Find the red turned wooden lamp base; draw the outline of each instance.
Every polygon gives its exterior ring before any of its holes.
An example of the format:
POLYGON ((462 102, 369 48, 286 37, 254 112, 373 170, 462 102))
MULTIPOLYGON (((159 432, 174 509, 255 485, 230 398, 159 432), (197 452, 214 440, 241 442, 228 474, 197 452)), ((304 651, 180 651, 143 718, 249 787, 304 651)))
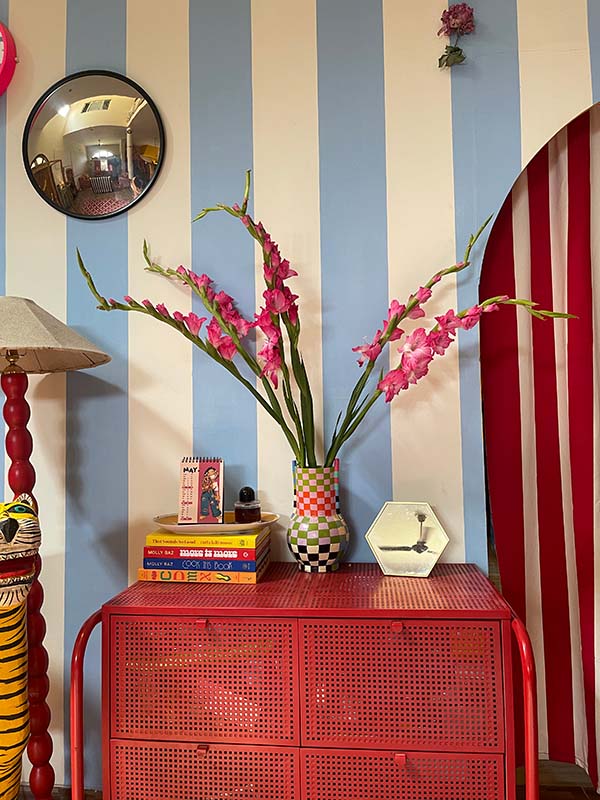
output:
MULTIPOLYGON (((26 492, 33 496, 36 474, 30 460, 34 444, 27 426, 30 417, 30 409, 25 396, 28 386, 27 373, 52 373, 89 368, 108 362, 111 358, 95 346, 30 300, 13 297, 0 297, 0 354, 8 363, 1 376, 0 383, 6 398, 2 412, 8 428, 5 442, 10 464, 8 471, 8 484, 15 496, 26 492)), ((43 562, 37 555, 35 578, 28 597, 28 672, 30 735, 27 751, 32 766, 29 783, 34 800, 51 800, 54 783, 54 771, 50 763, 53 747, 49 729, 51 714, 46 700, 49 690, 48 667, 48 655, 43 643, 46 631, 46 623, 41 611, 44 595, 39 577, 43 562)))

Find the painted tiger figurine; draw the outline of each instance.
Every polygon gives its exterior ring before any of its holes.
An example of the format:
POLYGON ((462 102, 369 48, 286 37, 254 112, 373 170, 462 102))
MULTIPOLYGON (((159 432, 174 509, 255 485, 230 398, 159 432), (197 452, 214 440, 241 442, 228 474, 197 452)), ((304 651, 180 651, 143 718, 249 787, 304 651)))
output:
POLYGON ((27 647, 27 595, 34 579, 36 557, 40 543, 41 536, 36 504, 31 495, 23 494, 11 502, 0 504, 0 799, 5 800, 17 800, 20 790, 22 757, 29 735, 29 717, 27 683, 28 652, 27 647))

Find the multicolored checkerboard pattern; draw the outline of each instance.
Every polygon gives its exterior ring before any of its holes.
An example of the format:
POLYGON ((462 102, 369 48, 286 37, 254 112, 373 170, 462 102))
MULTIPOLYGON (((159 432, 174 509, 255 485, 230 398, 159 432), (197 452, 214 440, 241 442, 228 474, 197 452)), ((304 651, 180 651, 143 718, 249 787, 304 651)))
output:
POLYGON ((296 494, 296 508, 291 518, 288 533, 288 547, 297 560, 301 570, 312 572, 326 572, 336 570, 339 566, 341 557, 347 545, 349 537, 347 527, 337 511, 338 464, 330 468, 295 468, 294 479, 296 494))

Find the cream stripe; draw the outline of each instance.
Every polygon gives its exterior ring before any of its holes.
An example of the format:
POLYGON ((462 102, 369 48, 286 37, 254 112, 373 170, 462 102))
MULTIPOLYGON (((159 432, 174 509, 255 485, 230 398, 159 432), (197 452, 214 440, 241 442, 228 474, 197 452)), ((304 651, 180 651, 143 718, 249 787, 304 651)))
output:
POLYGON ((600 105, 594 105, 591 114, 591 217, 592 295, 597 301, 593 303, 593 346, 594 382, 594 426, 593 435, 594 457, 594 584, 596 588, 594 595, 594 641, 596 688, 595 693, 596 703, 595 712, 597 755, 600 762, 600 593, 598 589, 600 582, 600 565, 599 561, 600 547, 600 431, 599 427, 600 413, 600 368, 598 346, 600 339, 600 307, 597 300, 600 290, 600 225, 597 221, 600 213, 600 105))
MULTIPOLYGON (((7 97, 6 178, 6 294, 29 297, 61 320, 66 321, 66 218, 42 201, 30 184, 24 171, 21 154, 21 139, 26 117, 34 103, 48 86, 63 76, 65 70, 66 0, 31 0, 26 3, 10 2, 9 26, 16 41, 19 60, 7 97)), ((43 567, 41 578, 45 594, 43 611, 48 627, 45 646, 49 654, 50 693, 48 699, 52 714, 51 733, 54 743, 53 765, 58 785, 64 782, 63 693, 64 641, 64 600, 66 413, 66 383, 64 375, 31 377, 28 398, 32 411, 30 427, 34 442, 33 462, 38 476, 35 492, 40 508, 43 567)))
POLYGON ((560 129, 592 103, 592 94, 586 0, 572 0, 568 4, 561 0, 517 0, 522 142, 522 164, 526 165, 537 151, 560 129))
MULTIPOLYGON (((254 205, 256 213, 279 244, 282 252, 300 275, 289 283, 294 292, 300 296, 302 327, 301 346, 313 393, 316 429, 322 432, 323 400, 321 329, 319 190, 317 92, 316 0, 252 0, 253 133, 254 141, 254 205), (273 41, 284 57, 273 63, 273 41)), ((291 451, 279 428, 263 411, 258 411, 258 483, 263 507, 285 513, 292 508, 291 451)), ((287 517, 281 521, 274 549, 274 559, 286 559, 290 557, 284 542, 287 517)), ((263 304, 262 262, 259 257, 257 268, 256 305, 263 304)))
MULTIPOLYGON (((150 14, 146 0, 128 0, 127 9, 127 74, 144 87, 156 103, 165 126, 166 156, 162 171, 148 197, 129 212, 129 293, 139 300, 149 297, 165 303, 170 310, 190 311, 190 296, 186 288, 145 272, 142 251, 144 237, 151 242, 153 257, 168 266, 191 265, 190 207, 191 203, 190 170, 188 0, 175 0, 167 4, 154 4, 150 14), (168 68, 149 43, 155 41, 157 30, 160 34, 161 52, 168 54, 168 68)), ((175 510, 178 496, 179 461, 183 456, 192 454, 192 345, 169 328, 141 315, 130 313, 129 318, 129 575, 132 580, 142 563, 144 535, 152 530, 152 516, 175 510)))
MULTIPOLYGON (((566 561, 569 602, 573 691, 575 753, 579 763, 587 763, 587 730, 585 716, 585 706, 578 598, 578 587, 575 557, 575 543, 571 483, 568 402, 567 355, 567 325, 560 322, 554 326, 558 409, 559 438, 566 561)), ((568 175, 567 132, 564 128, 549 144, 550 229, 551 233, 553 308, 560 310, 567 308, 567 253, 568 231, 568 197, 566 191, 568 175)))
MULTIPOLYGON (((543 754, 547 754, 548 743, 543 635, 537 508, 537 481, 533 365, 531 357, 532 341, 531 316, 520 312, 517 316, 518 335, 521 438, 523 473, 526 591, 526 613, 528 630, 532 641, 538 677, 539 750, 543 754)), ((530 262, 530 241, 527 172, 523 172, 513 187, 513 227, 516 297, 531 297, 530 262)))
MULTIPOLYGON (((436 65, 441 43, 431 33, 431 21, 439 17, 439 2, 427 0, 419 4, 403 4, 390 0, 384 0, 384 65, 385 73, 389 279, 390 298, 398 298, 401 302, 427 280, 435 271, 452 263, 455 259, 450 72, 441 73, 436 65)), ((458 347, 454 346, 432 365, 427 379, 400 396, 391 406, 393 489, 395 500, 425 498, 433 505, 449 534, 450 543, 445 553, 446 560, 463 561, 465 556, 464 535, 458 347), (430 480, 434 461, 436 480, 430 480)), ((456 307, 456 282, 453 276, 439 286, 427 308, 432 316, 456 307)), ((396 347, 391 352, 392 366, 397 364, 396 347)), ((428 324, 427 320, 420 320, 411 327, 428 324)))

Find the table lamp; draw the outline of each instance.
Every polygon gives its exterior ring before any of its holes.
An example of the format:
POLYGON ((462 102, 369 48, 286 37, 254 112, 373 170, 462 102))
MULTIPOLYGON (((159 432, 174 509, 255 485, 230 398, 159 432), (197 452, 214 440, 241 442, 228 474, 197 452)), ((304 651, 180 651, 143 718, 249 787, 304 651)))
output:
MULTIPOLYGON (((6 451, 11 462, 8 471, 8 483, 16 498, 24 493, 33 496, 36 474, 29 460, 33 447, 32 437, 26 426, 30 417, 30 409, 25 397, 28 385, 27 373, 37 374, 56 373, 90 368, 109 362, 111 357, 29 299, 8 296, 0 298, 0 385, 6 397, 3 413, 8 430, 6 436, 6 451), (2 359, 7 362, 2 370, 2 359)), ((54 782, 54 772, 50 762, 52 742, 48 729, 50 721, 50 710, 46 702, 49 688, 48 672, 48 656, 43 644, 46 626, 41 610, 43 599, 43 590, 38 578, 41 568, 41 559, 38 553, 35 562, 34 578, 27 598, 28 684, 30 735, 26 750, 32 766, 30 777, 30 787, 35 800, 50 800, 54 782)))

